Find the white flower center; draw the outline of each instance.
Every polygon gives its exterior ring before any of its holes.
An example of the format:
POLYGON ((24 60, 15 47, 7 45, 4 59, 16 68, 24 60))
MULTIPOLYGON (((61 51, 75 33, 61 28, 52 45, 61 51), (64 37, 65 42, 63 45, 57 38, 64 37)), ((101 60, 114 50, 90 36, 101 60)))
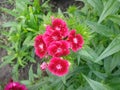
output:
POLYGON ((40 44, 39 47, 41 49, 43 49, 43 44, 40 44))
POLYGON ((56 27, 55 29, 59 31, 60 31, 60 27, 56 27))
POLYGON ((55 40, 57 40, 57 36, 55 36, 51 37, 55 40))
POLYGON ((16 83, 13 83, 12 85, 13 87, 16 86, 16 83))
POLYGON ((58 53, 62 51, 61 47, 60 49, 59 47, 57 50, 58 53))
POLYGON ((57 69, 61 69, 62 67, 59 63, 56 67, 57 69))
POLYGON ((77 44, 78 42, 77 38, 75 38, 74 37, 73 42, 77 44))

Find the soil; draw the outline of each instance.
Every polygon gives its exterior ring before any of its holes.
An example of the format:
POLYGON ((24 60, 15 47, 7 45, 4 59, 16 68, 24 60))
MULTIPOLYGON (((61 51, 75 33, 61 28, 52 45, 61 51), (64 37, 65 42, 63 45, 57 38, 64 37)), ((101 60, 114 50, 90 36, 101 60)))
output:
POLYGON ((80 8, 81 8, 85 5, 84 4, 82 1, 72 0, 50 0, 50 4, 52 5, 52 11, 54 12, 58 11, 58 7, 59 8, 64 12, 68 9, 69 6, 74 5, 80 8))
MULTIPOLYGON (((55 12, 58 10, 59 7, 63 12, 67 10, 67 8, 71 5, 75 5, 81 8, 84 6, 84 3, 80 1, 70 0, 50 0, 50 5, 52 5, 52 11, 55 12)), ((0 85, 3 84, 3 85, 10 80, 11 76, 12 67, 9 65, 7 65, 1 68, 0 69, 0 85)), ((31 64, 33 67, 33 71, 36 72, 38 62, 39 63, 41 63, 41 61, 37 56, 36 58, 36 63, 30 63, 24 68, 19 69, 19 73, 20 75, 19 79, 21 80, 26 79, 28 79, 28 72, 30 68, 31 64)), ((6 22, 13 20, 14 18, 9 15, 8 15, 5 13, 0 11, 0 27, 1 31, 0 32, 2 31, 2 27, 1 25, 6 22)), ((4 7, 10 9, 12 9, 14 6, 15 5, 7 3, 5 2, 9 0, 0 0, 0 7, 4 7)), ((6 55, 7 54, 5 50, 1 48, 0 49, 0 65, 2 62, 2 57, 6 55)), ((0 33, 0 44, 3 44, 5 45, 6 40, 0 33), (2 40, 2 43, 1 42, 2 40)))
MULTIPOLYGON (((1 33, 3 29, 2 26, 2 24, 8 21, 13 20, 13 17, 5 13, 0 10, 0 45, 6 45, 7 42, 6 39, 1 33)), ((4 67, 0 68, 0 85, 2 85, 9 80, 7 79, 10 79, 11 77, 12 66, 11 68, 10 65, 5 65, 7 66, 2 66, 4 67)), ((9 0, 0 0, 0 7, 4 7, 10 9, 14 8, 13 7, 13 5, 6 2, 9 0)), ((4 50, 6 49, 0 48, 0 65, 2 62, 2 57, 6 55, 8 53, 4 50)))

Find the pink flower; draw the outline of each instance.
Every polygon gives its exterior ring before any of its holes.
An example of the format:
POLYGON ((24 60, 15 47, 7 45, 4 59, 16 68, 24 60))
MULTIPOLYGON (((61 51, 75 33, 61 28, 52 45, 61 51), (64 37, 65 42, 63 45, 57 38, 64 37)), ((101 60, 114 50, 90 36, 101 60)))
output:
POLYGON ((53 19, 52 22, 52 26, 54 30, 59 31, 60 31, 61 35, 65 37, 68 35, 68 28, 66 22, 64 20, 57 18, 55 19, 53 19))
POLYGON ((82 48, 82 47, 84 43, 83 37, 79 34, 78 33, 77 35, 75 30, 71 30, 68 37, 68 41, 70 44, 71 49, 75 52, 82 48))
POLYGON ((49 34, 53 33, 55 30, 51 27, 53 26, 47 25, 46 28, 46 32, 49 34))
POLYGON ((62 76, 68 73, 69 69, 69 62, 66 60, 62 59, 58 57, 55 57, 51 59, 49 64, 48 65, 48 70, 53 74, 58 76, 62 76))
POLYGON ((25 85, 18 83, 20 82, 15 82, 11 81, 5 86, 4 90, 28 90, 25 85))
POLYGON ((47 69, 48 65, 46 62, 43 62, 40 66, 41 70, 43 70, 43 71, 47 69))
POLYGON ((66 41, 64 40, 60 40, 62 41, 55 41, 51 43, 48 47, 48 54, 54 57, 58 57, 68 55, 70 53, 69 48, 69 43, 66 41))
POLYGON ((44 35, 43 36, 44 41, 48 47, 50 43, 54 41, 57 41, 62 40, 62 36, 61 36, 59 31, 55 31, 50 34, 50 33, 46 31, 44 35))
POLYGON ((41 35, 37 35, 39 36, 36 36, 34 45, 35 49, 35 51, 36 55, 40 57, 41 58, 43 58, 47 52, 47 48, 45 42, 43 40, 43 36, 41 35))

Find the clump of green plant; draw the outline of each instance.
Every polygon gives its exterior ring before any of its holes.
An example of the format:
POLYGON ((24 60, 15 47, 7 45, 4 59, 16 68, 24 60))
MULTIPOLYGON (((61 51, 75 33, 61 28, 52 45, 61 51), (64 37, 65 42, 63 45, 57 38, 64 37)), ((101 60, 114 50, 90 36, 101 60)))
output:
MULTIPOLYGON (((17 50, 20 50, 22 53, 16 55, 25 55, 17 61, 24 61, 23 57, 25 57, 29 55, 34 55, 33 42, 34 37, 38 34, 43 34, 43 33, 45 29, 44 25, 50 24, 50 16, 53 16, 63 18, 67 22, 70 29, 76 29, 79 34, 80 32, 83 36, 85 41, 85 44, 81 50, 76 53, 77 54, 72 53, 67 57, 66 58, 70 60, 72 63, 70 70, 68 74, 62 77, 58 77, 54 76, 46 70, 45 72, 40 70, 39 63, 38 66, 37 73, 33 73, 32 66, 30 67, 29 74, 29 80, 22 80, 21 83, 26 84, 29 89, 30 90, 80 90, 119 90, 120 88, 120 82, 119 78, 120 74, 119 69, 120 71, 120 47, 119 49, 120 43, 120 20, 119 22, 120 16, 119 17, 120 9, 119 11, 120 5, 120 1, 118 0, 84 0, 85 6, 85 7, 80 10, 75 7, 76 6, 71 6, 65 14, 67 16, 64 16, 64 12, 58 11, 58 13, 54 13, 54 14, 50 12, 46 15, 41 15, 39 9, 33 9, 33 4, 29 4, 31 5, 28 10, 29 12, 23 15, 23 16, 27 14, 27 18, 23 19, 25 17, 20 17, 15 20, 21 21, 17 28, 18 29, 14 28, 9 35, 13 38, 11 35, 15 35, 17 36, 13 39, 15 44, 16 45, 13 44, 11 49, 9 49, 9 53, 15 51, 15 53, 11 55, 17 54, 16 53, 17 50), (20 32, 20 36, 19 34, 15 32, 20 32), (18 43, 16 43, 16 39, 17 39, 18 43), (33 10, 39 10, 37 11, 33 12, 35 11, 33 10), (15 46, 19 46, 19 48, 17 47, 15 46), (42 74, 46 73, 46 75, 42 74)), ((34 56, 33 57, 31 61, 33 61, 34 56)), ((16 58, 12 57, 12 60, 16 58)), ((25 63, 19 63, 21 65, 25 63)), ((13 78, 15 78, 14 75, 13 78)))
POLYGON ((119 79, 119 75, 120 75, 119 71, 120 67, 120 60, 119 62, 120 54, 120 47, 119 49, 120 43, 120 39, 119 22, 118 20, 120 19, 119 14, 120 10, 119 12, 120 5, 119 7, 120 2, 116 0, 106 0, 108 1, 102 0, 104 1, 98 0, 86 0, 85 2, 85 6, 82 10, 78 10, 78 9, 74 7, 70 7, 66 13, 64 14, 68 13, 69 17, 72 17, 72 19, 70 18, 66 20, 69 24, 68 25, 72 27, 72 26, 79 30, 78 28, 82 25, 87 25, 90 30, 89 34, 87 29, 86 29, 88 37, 90 34, 90 38, 89 43, 86 44, 83 49, 82 49, 76 54, 71 54, 75 57, 73 58, 72 59, 74 64, 72 66, 69 74, 63 77, 59 77, 52 76, 48 71, 48 76, 44 76, 45 86, 44 84, 39 82, 30 87, 32 88, 40 90, 48 89, 55 90, 117 90, 120 88, 119 83, 120 85, 119 79), (78 21, 79 23, 83 23, 79 26, 78 21))
POLYGON ((41 5, 39 1, 40 0, 34 0, 34 2, 30 2, 30 0, 24 0, 26 1, 21 0, 17 0, 13 3, 15 3, 15 8, 12 10, 7 9, 5 8, 1 8, 1 10, 6 12, 11 15, 14 16, 14 21, 6 22, 8 23, 3 24, 3 27, 8 27, 11 29, 8 31, 4 31, 2 32, 6 37, 8 40, 7 46, 1 46, 7 50, 7 54, 9 54, 3 58, 3 62, 0 66, 1 68, 4 65, 9 63, 14 64, 14 63, 19 65, 22 66, 26 65, 29 62, 35 62, 34 56, 35 58, 33 46, 34 35, 35 37, 38 33, 42 33, 44 26, 41 26, 41 23, 44 21, 42 17, 46 11, 50 9, 51 8, 47 8, 48 2, 45 2, 45 3, 41 5))

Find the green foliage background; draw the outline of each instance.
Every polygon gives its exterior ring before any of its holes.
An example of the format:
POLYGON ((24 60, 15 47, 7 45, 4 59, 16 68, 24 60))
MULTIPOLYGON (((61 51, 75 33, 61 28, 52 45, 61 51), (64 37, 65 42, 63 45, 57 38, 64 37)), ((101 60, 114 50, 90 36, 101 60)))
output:
POLYGON ((33 45, 34 41, 34 37, 38 34, 40 34, 44 33, 45 27, 44 25, 46 25, 50 23, 51 16, 58 17, 64 19, 67 23, 71 30, 72 29, 76 29, 78 34, 79 33, 84 36, 83 37, 85 41, 85 45, 84 46, 81 50, 76 53, 71 52, 69 56, 64 58, 70 59, 71 65, 69 73, 65 76, 61 77, 57 77, 52 75, 47 71, 48 76, 44 76, 38 65, 37 73, 33 73, 32 66, 30 67, 29 74, 29 80, 22 80, 21 83, 24 83, 29 89, 30 90, 61 90, 119 90, 120 88, 120 0, 84 0, 82 1, 86 4, 85 5, 81 10, 78 8, 74 6, 70 6, 68 10, 66 12, 62 12, 59 8, 57 13, 55 13, 51 12, 51 8, 49 8, 48 1, 47 1, 41 5, 39 4, 39 0, 34 0, 34 2, 30 2, 29 0, 16 0, 15 3, 15 7, 12 11, 5 8, 0 9, 10 14, 16 18, 13 22, 9 22, 4 24, 3 27, 10 27, 10 28, 9 32, 4 31, 3 33, 8 39, 8 46, 4 46, 0 45, 2 48, 6 48, 8 53, 8 55, 3 58, 4 62, 0 65, 0 69, 3 65, 10 63, 14 66, 13 72, 16 72, 16 75, 12 75, 14 79, 19 81, 18 78, 19 75, 17 71, 18 71, 18 67, 22 66, 23 68, 29 62, 34 62, 35 64, 35 57, 33 45))

